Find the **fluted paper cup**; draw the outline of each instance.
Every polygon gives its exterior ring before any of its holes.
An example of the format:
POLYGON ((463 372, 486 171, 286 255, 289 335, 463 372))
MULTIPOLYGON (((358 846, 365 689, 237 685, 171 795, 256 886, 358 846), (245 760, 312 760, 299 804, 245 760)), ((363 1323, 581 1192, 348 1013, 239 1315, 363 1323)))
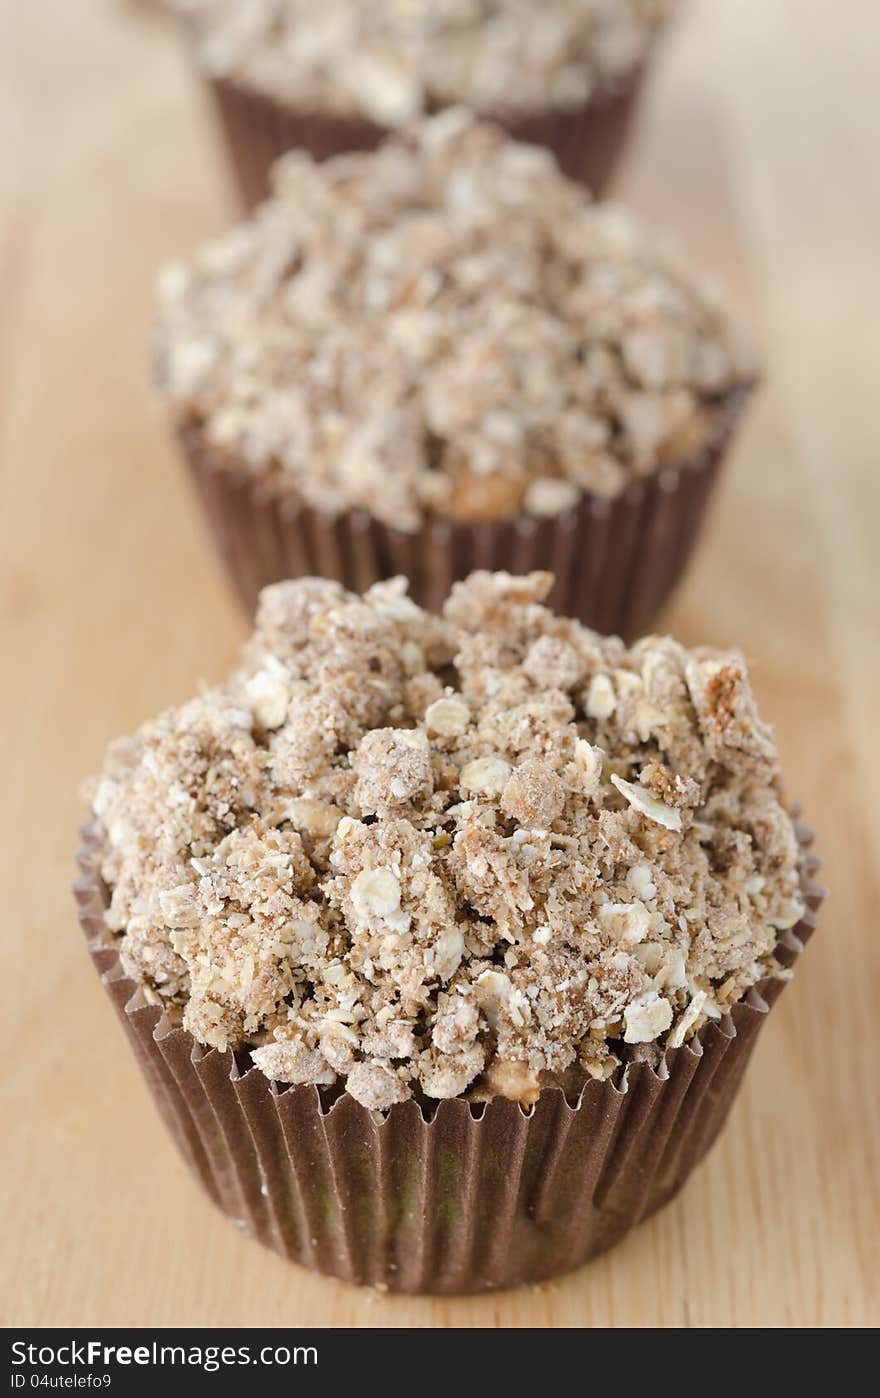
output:
POLYGON ((522 516, 502 522, 465 523, 434 516, 412 533, 387 525, 359 508, 332 514, 305 505, 283 481, 256 478, 246 468, 218 455, 198 426, 181 429, 180 441, 221 558, 248 613, 252 615, 262 586, 287 578, 310 575, 334 579, 356 593, 397 573, 407 576, 412 599, 429 610, 440 611, 452 584, 476 569, 504 570, 521 574, 537 569, 551 571, 556 579, 548 604, 561 615, 573 616, 602 633, 632 638, 647 631, 682 575, 694 550, 729 442, 750 390, 744 387, 731 394, 717 418, 714 432, 698 452, 629 485, 613 500, 586 493, 575 508, 548 520, 522 516))
MULTIPOLYGON (((289 149, 306 149, 319 161, 347 152, 375 149, 392 131, 361 117, 294 109, 226 78, 208 84, 244 208, 250 209, 269 194, 271 164, 289 149)), ((493 117, 516 139, 550 148, 563 171, 599 195, 608 184, 622 152, 636 111, 644 70, 640 69, 625 82, 603 89, 582 107, 531 114, 493 117)))
MULTIPOLYGON (((295 1262, 351 1282, 405 1292, 468 1293, 543 1281, 573 1268, 609 1248, 677 1193, 712 1144, 726 1119, 758 1034, 785 981, 763 980, 718 1023, 707 1023, 688 1044, 668 1051, 659 1069, 632 1063, 607 1082, 589 1081, 574 1101, 556 1087, 545 1088, 530 1110, 502 1097, 477 1105, 459 1098, 423 1106, 410 1099, 383 1114, 367 1110, 345 1092, 273 1084, 242 1055, 203 1048, 125 976, 104 918, 109 896, 98 871, 98 831, 87 826, 75 894, 89 950, 166 1124, 196 1178, 222 1211, 270 1248, 295 1262)), ((808 910, 799 924, 780 938, 776 956, 791 968, 814 929, 823 891, 813 878, 819 863, 808 851, 812 832, 797 826, 804 853, 802 880, 808 910)))

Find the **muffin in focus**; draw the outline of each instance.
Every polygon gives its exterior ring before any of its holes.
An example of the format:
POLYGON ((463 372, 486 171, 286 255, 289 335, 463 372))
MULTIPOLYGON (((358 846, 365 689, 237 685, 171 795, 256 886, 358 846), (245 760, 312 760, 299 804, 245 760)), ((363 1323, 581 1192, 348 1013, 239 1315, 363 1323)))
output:
POLYGON ((261 586, 288 576, 322 573, 359 590, 384 577, 405 572, 415 600, 438 609, 453 581, 479 566, 522 572, 551 565, 557 577, 554 605, 605 631, 633 634, 649 625, 689 557, 725 445, 755 376, 753 357, 715 295, 615 206, 597 205, 538 147, 521 145, 458 109, 427 121, 370 153, 320 163, 292 154, 277 167, 275 196, 248 222, 161 275, 156 373, 235 582, 251 610, 261 586))
POLYGON ((757 713, 742 658, 650 636, 629 649, 545 608, 551 577, 479 573, 455 587, 440 618, 416 607, 397 578, 356 597, 331 580, 306 579, 267 588, 241 665, 227 681, 114 745, 90 794, 93 818, 78 898, 92 950, 172 1131, 219 1205, 288 1257, 349 1278, 412 1290, 471 1290, 548 1277, 601 1251, 678 1190, 723 1123, 758 1028, 810 928, 818 891, 781 791, 775 744, 757 713))
POLYGON ((251 206, 266 195, 271 164, 289 149, 304 148, 319 160, 351 150, 373 149, 388 133, 450 106, 462 105, 507 127, 516 138, 548 145, 566 171, 597 192, 606 184, 626 143, 642 80, 660 28, 673 7, 673 0, 470 0, 325 0, 169 0, 184 24, 195 63, 211 88, 243 200, 251 206))

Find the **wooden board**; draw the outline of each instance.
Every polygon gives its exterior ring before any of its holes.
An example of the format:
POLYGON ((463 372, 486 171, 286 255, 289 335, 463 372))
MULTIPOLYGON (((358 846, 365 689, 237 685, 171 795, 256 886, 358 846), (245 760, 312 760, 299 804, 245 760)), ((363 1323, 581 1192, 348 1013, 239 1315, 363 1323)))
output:
POLYGON ((878 387, 880 200, 877 99, 880 76, 880 9, 821 0, 694 0, 663 54, 621 189, 652 223, 669 229, 728 284, 766 346, 769 380, 744 432, 696 566, 663 621, 688 642, 740 643, 750 656, 763 708, 776 724, 789 780, 817 827, 832 895, 820 931, 761 1039, 746 1088, 722 1141, 679 1199, 604 1260, 542 1289, 477 1299, 393 1300, 312 1276, 266 1253, 217 1215, 189 1179, 162 1129, 84 953, 69 894, 81 778, 98 765, 106 741, 226 670, 246 630, 217 569, 146 381, 153 278, 158 264, 226 225, 231 196, 208 114, 168 25, 142 8, 108 0, 0 1, 0 428, 3 667, 3 985, 5 1034, 1 1319, 10 1325, 315 1324, 350 1326, 856 1325, 879 1322, 880 942, 877 871, 880 747, 878 387))

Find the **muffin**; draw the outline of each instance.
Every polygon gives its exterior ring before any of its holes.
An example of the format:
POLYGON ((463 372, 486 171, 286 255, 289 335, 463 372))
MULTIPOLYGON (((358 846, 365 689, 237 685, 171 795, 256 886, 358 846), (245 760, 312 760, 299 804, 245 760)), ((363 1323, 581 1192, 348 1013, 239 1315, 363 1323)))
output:
POLYGON ((607 181, 624 147, 649 54, 673 0, 468 0, 324 0, 320 5, 304 0, 170 0, 188 32, 196 65, 209 83, 244 203, 251 206, 265 196, 272 162, 289 149, 304 148, 320 159, 348 151, 374 148, 384 136, 425 115, 459 104, 501 123, 517 138, 549 146, 566 172, 598 191, 607 181))
POLYGON ((552 605, 603 631, 631 635, 648 628, 691 552, 724 449, 755 376, 754 357, 714 295, 614 206, 594 205, 541 148, 518 144, 459 109, 430 119, 375 151, 316 164, 307 154, 289 155, 277 168, 275 196, 248 222, 161 275, 155 370, 229 570, 251 613, 261 586, 288 576, 323 574, 361 592, 374 581, 405 572, 416 601, 437 610, 454 581, 479 566, 521 572, 552 567, 557 579, 552 605))
POLYGON ((553 579, 481 572, 454 587, 441 618, 415 606, 400 578, 375 585, 361 598, 331 580, 303 579, 266 588, 242 663, 227 681, 113 745, 89 795, 92 813, 77 893, 91 950, 170 1128, 196 1175, 223 1210, 284 1256, 347 1279, 401 1290, 468 1291, 544 1279, 601 1252, 678 1191, 723 1124, 759 1028, 811 929, 820 895, 801 832, 782 799, 774 740, 757 712, 742 658, 651 636, 628 648, 542 606, 553 579))

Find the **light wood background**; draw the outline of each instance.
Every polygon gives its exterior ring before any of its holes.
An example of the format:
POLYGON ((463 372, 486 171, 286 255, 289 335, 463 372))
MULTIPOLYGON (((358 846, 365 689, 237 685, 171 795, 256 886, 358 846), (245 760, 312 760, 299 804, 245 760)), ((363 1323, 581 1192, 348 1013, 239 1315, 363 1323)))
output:
POLYGON ((848 1326, 880 1323, 880 1100, 880 938, 877 857, 880 846, 880 627, 880 356, 880 6, 827 0, 694 0, 663 54, 620 192, 725 279, 766 346, 769 380, 744 432, 698 561, 663 623, 690 642, 741 643, 751 658, 760 699, 777 728, 790 784, 819 830, 825 881, 834 889, 818 935, 764 1033, 746 1086, 723 1140, 677 1201, 606 1258, 557 1284, 480 1299, 400 1300, 339 1285, 286 1264, 235 1231, 200 1194, 165 1136, 81 944, 68 889, 80 809, 75 786, 99 761, 106 741, 226 670, 246 630, 217 569, 145 381, 155 267, 228 223, 232 202, 210 119, 166 21, 121 0, 0 0, 0 415, 3 746, 0 839, 5 1047, 2 1086, 2 1321, 38 1325, 293 1324, 412 1326, 848 1326))

